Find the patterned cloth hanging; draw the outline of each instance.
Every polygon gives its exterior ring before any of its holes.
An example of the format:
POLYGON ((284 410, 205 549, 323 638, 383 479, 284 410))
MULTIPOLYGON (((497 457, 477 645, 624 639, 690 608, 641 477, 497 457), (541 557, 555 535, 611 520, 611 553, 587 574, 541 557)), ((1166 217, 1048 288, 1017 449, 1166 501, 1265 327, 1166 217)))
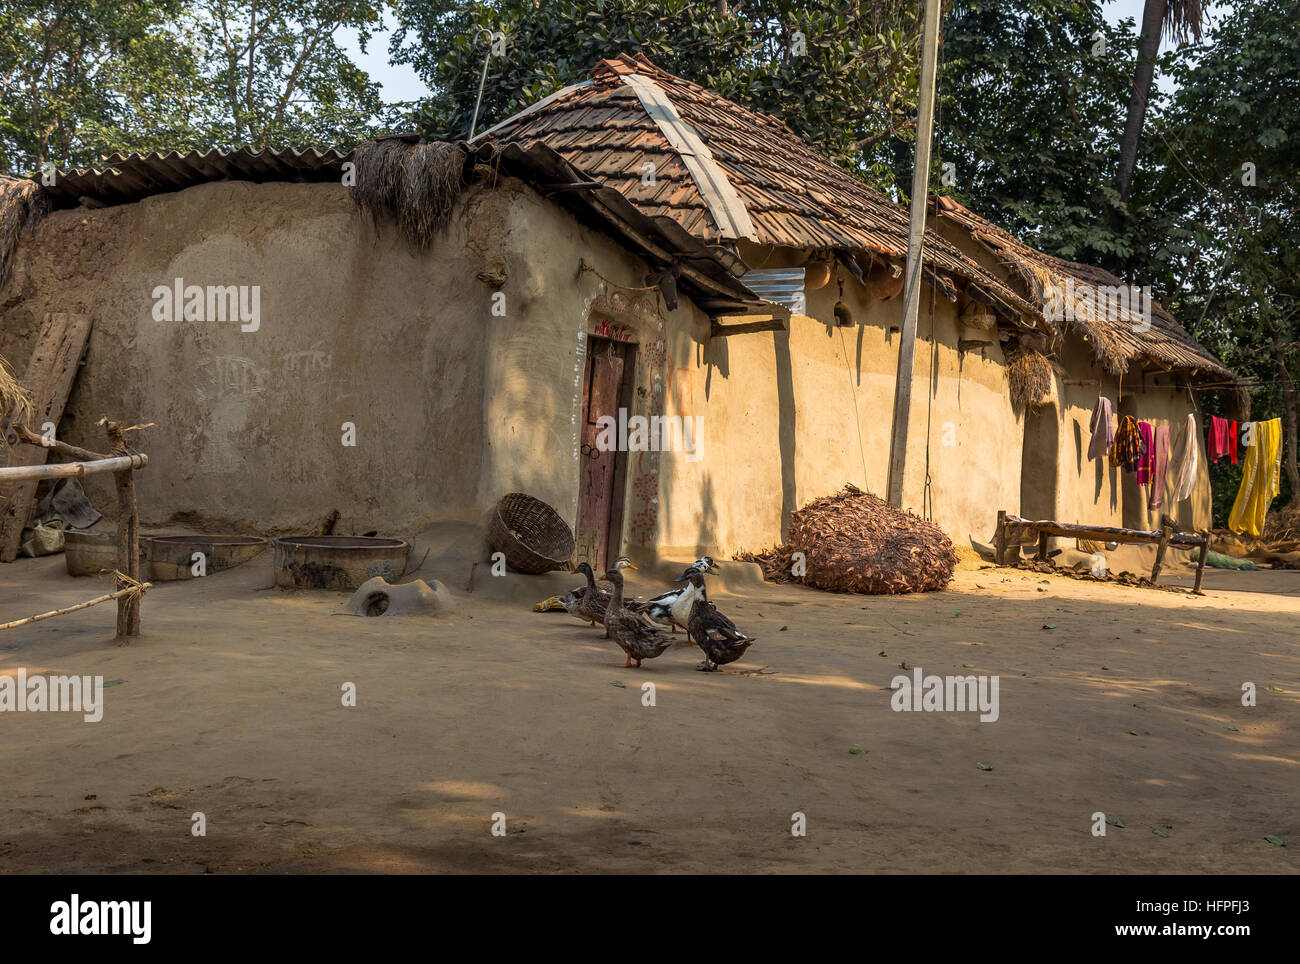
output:
POLYGON ((1111 453, 1111 464, 1130 472, 1136 471, 1142 456, 1142 441, 1136 419, 1130 415, 1124 415, 1120 419, 1111 453))

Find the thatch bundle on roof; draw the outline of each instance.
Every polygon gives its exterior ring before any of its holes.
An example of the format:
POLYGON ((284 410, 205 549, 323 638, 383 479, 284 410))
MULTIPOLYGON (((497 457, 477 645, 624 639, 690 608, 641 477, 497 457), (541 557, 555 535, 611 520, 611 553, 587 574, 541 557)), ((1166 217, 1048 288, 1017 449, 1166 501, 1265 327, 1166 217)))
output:
POLYGON ((456 201, 464 186, 465 151, 457 145, 443 142, 408 143, 400 139, 391 138, 363 144, 356 149, 352 159, 355 164, 356 182, 351 188, 352 197, 377 220, 382 216, 393 217, 410 246, 423 251, 448 224, 456 201))
POLYGON ((939 527, 849 484, 841 493, 815 500, 791 515, 789 543, 758 554, 737 554, 736 559, 760 563, 769 582, 800 582, 830 591, 872 594, 892 594, 940 590, 950 583, 957 561, 953 545, 939 527), (792 575, 794 552, 804 553, 804 575, 792 575))
POLYGON ((48 200, 43 190, 34 181, 0 176, 0 287, 7 280, 13 254, 24 230, 38 221, 48 212, 48 200))

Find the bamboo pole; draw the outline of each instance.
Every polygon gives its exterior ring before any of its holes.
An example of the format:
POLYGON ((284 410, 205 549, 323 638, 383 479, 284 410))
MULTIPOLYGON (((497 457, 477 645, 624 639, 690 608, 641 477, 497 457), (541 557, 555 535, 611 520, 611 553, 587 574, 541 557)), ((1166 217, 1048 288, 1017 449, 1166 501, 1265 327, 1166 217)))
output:
POLYGON ((153 583, 145 583, 134 586, 130 586, 76 605, 39 614, 6 623, 0 625, 0 631, 21 626, 38 621, 84 609, 97 604, 122 597, 133 593, 138 594, 153 587, 153 583))
POLYGON ((11 432, 17 440, 30 445, 45 447, 81 461, 49 465, 0 468, 0 482, 50 478, 79 477, 108 472, 114 472, 118 499, 117 579, 119 590, 84 603, 0 625, 0 631, 82 609, 112 599, 118 600, 117 633, 119 637, 138 636, 140 631, 140 598, 152 583, 140 583, 139 540, 139 521, 134 482, 134 471, 149 464, 147 455, 129 452, 125 432, 151 427, 152 423, 126 427, 105 417, 98 423, 104 427, 114 455, 106 456, 55 440, 50 443, 23 425, 12 426, 11 432))
MULTIPOLYGON (((138 510, 136 505, 133 466, 127 466, 114 473, 118 504, 117 537, 117 555, 119 584, 139 585, 139 539, 138 510)), ((118 597, 117 634, 120 638, 138 636, 140 631, 140 593, 134 593, 118 597)), ((125 435, 128 430, 120 423, 104 418, 99 422, 104 428, 115 456, 126 456, 128 451, 125 435)))
POLYGON ((893 411, 887 498, 892 505, 901 508, 904 503, 904 488, 914 368, 916 334, 921 294, 921 277, 923 269, 923 247, 930 168, 931 138, 934 114, 937 56, 942 8, 941 0, 925 0, 920 67, 914 165, 911 198, 909 238, 904 279, 903 307, 893 411))
POLYGON ((142 468, 147 464, 147 455, 136 454, 103 458, 96 461, 60 463, 0 468, 0 484, 33 480, 66 478, 70 477, 79 478, 96 474, 142 468))
POLYGON ((93 461, 107 459, 109 455, 97 453, 57 440, 50 440, 48 445, 46 439, 33 431, 25 425, 15 425, 9 430, 13 440, 31 445, 50 449, 54 452, 76 461, 93 461))

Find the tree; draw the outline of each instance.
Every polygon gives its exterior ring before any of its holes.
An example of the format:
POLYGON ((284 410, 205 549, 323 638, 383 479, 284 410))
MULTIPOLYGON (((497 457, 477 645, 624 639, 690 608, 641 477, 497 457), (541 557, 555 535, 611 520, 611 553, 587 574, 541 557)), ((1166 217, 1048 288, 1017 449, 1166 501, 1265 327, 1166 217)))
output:
POLYGON ((1205 13, 1201 0, 1145 0, 1138 55, 1134 71, 1126 124, 1120 146, 1120 155, 1116 186, 1121 202, 1129 197, 1137 156, 1137 148, 1146 114, 1148 100, 1155 73, 1162 30, 1172 38, 1185 42, 1190 38, 1201 40, 1205 13))
POLYGON ((319 144, 349 145, 394 125, 391 113, 386 113, 378 86, 346 56, 336 38, 341 29, 356 29, 363 45, 382 24, 382 5, 374 0, 202 0, 194 24, 207 52, 203 67, 212 95, 222 103, 218 140, 230 145, 247 143, 255 147, 319 144))
POLYGON ((951 183, 939 187, 1035 246, 1069 259, 1118 268, 1133 255, 1139 241, 1110 226, 1102 212, 1116 198, 1112 183, 1121 118, 1120 108, 1131 69, 1128 27, 1109 25, 1096 2, 1085 0, 957 0, 945 21, 940 78, 940 137, 936 163, 951 162, 951 183))
POLYGON ((1153 128, 1166 151, 1152 190, 1179 213, 1179 227, 1190 242, 1169 265, 1171 284, 1176 284, 1175 310, 1191 321, 1192 333, 1216 351, 1231 368, 1258 381, 1251 398, 1254 418, 1281 410, 1284 423, 1285 494, 1289 490, 1291 508, 1300 507, 1300 477, 1296 465, 1296 393, 1293 379, 1300 355, 1300 192, 1300 0, 1239 0, 1211 36, 1212 43, 1188 52, 1192 55, 1176 67, 1178 90, 1171 108, 1153 128))
POLYGON ((123 0, 0 0, 0 171, 31 172, 48 160, 62 167, 90 164, 113 150, 132 149, 147 142, 151 125, 184 130, 196 108, 194 61, 188 49, 178 43, 170 25, 183 9, 180 0, 158 0, 152 3, 123 0))
POLYGON ((382 23, 379 0, 0 0, 0 171, 33 172, 48 160, 63 168, 96 165, 113 153, 263 146, 333 145, 346 148, 365 138, 410 127, 400 108, 384 105, 377 85, 349 59, 335 38, 342 29, 356 30, 363 44, 382 23))
POLYGON ((416 116, 428 137, 444 139, 467 137, 490 35, 504 34, 506 53, 489 60, 480 113, 480 130, 564 86, 586 79, 597 60, 625 52, 642 52, 661 68, 703 85, 754 110, 778 114, 795 132, 846 166, 860 170, 885 187, 893 181, 888 138, 914 124, 919 45, 917 5, 899 0, 869 4, 796 3, 789 0, 751 0, 743 4, 703 4, 689 0, 561 0, 536 6, 531 0, 496 0, 461 4, 396 0, 398 23, 391 46, 392 60, 411 64, 435 93, 416 116))

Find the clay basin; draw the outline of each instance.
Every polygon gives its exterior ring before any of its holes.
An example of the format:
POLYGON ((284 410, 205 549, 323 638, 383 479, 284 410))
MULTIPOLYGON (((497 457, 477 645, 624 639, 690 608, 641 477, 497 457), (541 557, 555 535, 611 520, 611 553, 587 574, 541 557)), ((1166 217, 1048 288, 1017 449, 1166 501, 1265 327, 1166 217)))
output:
POLYGON ((204 574, 208 575, 240 565, 263 551, 269 542, 266 538, 234 535, 175 535, 149 537, 149 578, 153 581, 168 581, 194 578, 195 553, 203 553, 204 574))
POLYGON ((325 535, 286 536, 274 540, 274 564, 276 585, 282 588, 319 589, 352 592, 372 577, 381 576, 393 583, 404 573, 410 547, 404 540, 372 537, 325 535))
MULTIPOLYGON (((117 535, 115 530, 69 530, 64 532, 65 544, 64 558, 68 574, 74 576, 93 576, 105 571, 110 574, 117 569, 117 535)), ((140 536, 139 547, 141 570, 147 573, 150 556, 150 546, 148 537, 140 536)))

